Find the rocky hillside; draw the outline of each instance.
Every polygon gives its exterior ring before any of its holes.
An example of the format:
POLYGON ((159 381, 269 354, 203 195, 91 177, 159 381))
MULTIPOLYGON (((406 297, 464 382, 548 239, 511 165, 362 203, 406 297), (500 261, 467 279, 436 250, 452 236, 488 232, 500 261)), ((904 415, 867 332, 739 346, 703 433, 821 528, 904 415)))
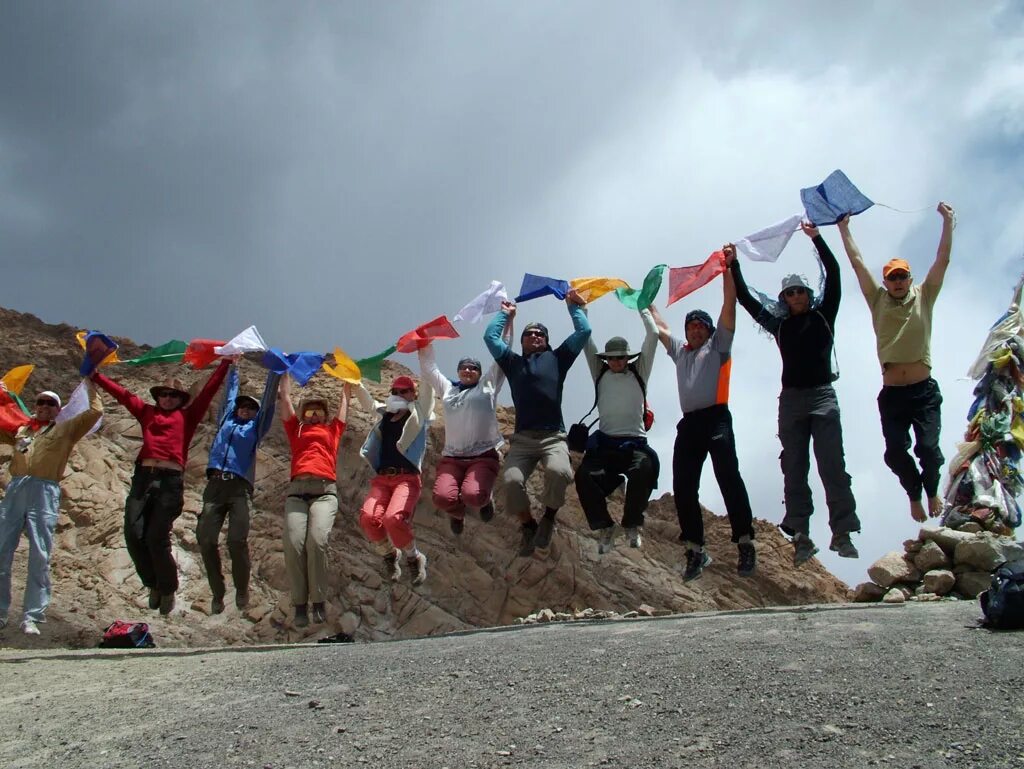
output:
MULTIPOLYGON (((503 512, 500 500, 492 523, 469 519, 461 538, 451 535, 445 516, 435 513, 426 492, 416 512, 419 547, 429 556, 429 580, 419 588, 383 582, 378 558, 368 546, 357 524, 357 512, 372 473, 357 454, 370 424, 368 415, 353 407, 339 458, 340 510, 330 542, 331 590, 327 624, 298 631, 291 628, 281 536, 283 500, 289 469, 288 448, 278 423, 259 451, 251 541, 254 571, 251 607, 241 614, 233 607, 227 556, 223 552, 229 588, 225 613, 209 615, 209 592, 196 542, 195 526, 205 480, 203 473, 214 426, 211 416, 199 427, 189 455, 185 511, 174 527, 175 554, 182 577, 176 612, 165 619, 145 608, 145 596, 122 541, 122 509, 141 435, 134 419, 105 395, 106 413, 100 430, 80 443, 68 466, 53 563, 54 598, 41 639, 25 639, 14 625, 0 636, 3 645, 91 646, 98 642, 102 628, 114 619, 145 619, 162 646, 229 645, 293 641, 332 634, 343 629, 362 641, 418 636, 471 627, 507 624, 545 607, 559 613, 585 609, 626 612, 646 605, 651 612, 673 612, 846 601, 848 588, 815 561, 798 570, 791 566, 791 548, 770 523, 757 520, 759 568, 755 578, 738 578, 727 520, 705 510, 708 544, 715 561, 700 580, 684 585, 678 572, 682 552, 671 495, 652 501, 643 550, 620 547, 601 557, 572 491, 550 549, 526 560, 514 556, 519 530, 503 512)), ((80 354, 71 325, 48 325, 33 316, 0 308, 0 373, 25 362, 37 364, 27 394, 50 388, 66 396, 76 384, 80 354)), ((191 372, 175 364, 144 367, 114 366, 107 371, 142 396, 172 370, 194 385, 210 372, 191 372)), ((430 489, 444 427, 438 419, 425 465, 425 489, 430 489)), ((21 544, 15 562, 12 617, 17 617, 24 580, 25 545, 21 544)), ((260 394, 264 370, 244 360, 241 364, 243 391, 260 394)), ((336 399, 341 382, 319 375, 310 385, 314 391, 336 399)), ((8 447, 0 447, 0 486, 6 486, 8 447)), ((126 358, 149 349, 120 338, 126 358)), ((512 413, 501 411, 502 431, 511 433, 512 413)), ((406 370, 389 361, 384 381, 406 370)), ((381 397, 385 388, 369 382, 373 394, 381 397)))

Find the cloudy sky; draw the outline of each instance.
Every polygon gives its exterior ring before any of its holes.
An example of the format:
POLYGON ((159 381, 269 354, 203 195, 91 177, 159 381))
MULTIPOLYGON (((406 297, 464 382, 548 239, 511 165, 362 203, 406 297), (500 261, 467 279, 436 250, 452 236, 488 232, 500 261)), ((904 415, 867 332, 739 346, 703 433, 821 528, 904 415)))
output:
MULTIPOLYGON (((933 259, 940 227, 936 201, 951 201, 958 213, 952 266, 937 306, 933 343, 935 374, 945 392, 943 450, 953 455, 974 384, 962 378, 1024 267, 1024 31, 1018 3, 877 2, 842 8, 824 3, 493 3, 37 3, 22 0, 0 10, 0 298, 3 306, 157 345, 170 338, 227 337, 254 322, 271 344, 292 350, 343 347, 357 357, 375 354, 418 323, 456 310, 496 278, 516 289, 525 271, 565 278, 612 274, 638 285, 652 264, 693 265, 721 245, 800 211, 798 192, 840 167, 874 200, 915 214, 876 207, 855 220, 853 229, 872 268, 903 255, 922 277, 933 259)), ((823 233, 842 260, 845 295, 838 322, 839 391, 849 463, 864 529, 859 562, 823 556, 826 565, 850 583, 861 581, 870 561, 915 533, 899 484, 884 466, 875 398, 881 382, 869 319, 833 227, 823 233)), ((781 365, 774 345, 741 313, 734 351, 732 402, 742 467, 758 517, 782 519, 775 416, 781 365)), ((671 362, 660 355, 651 384, 655 443, 668 465, 678 409, 671 362)), ((806 238, 798 234, 777 265, 750 265, 747 279, 767 290, 786 272, 816 270, 806 238)), ((640 342, 638 317, 607 296, 590 308, 598 344, 620 332, 640 342)), ((582 364, 571 373, 565 411, 570 422, 589 408, 592 392, 582 364)), ((464 339, 439 346, 439 358, 450 368, 462 354, 484 355, 479 326, 463 326, 464 339)), ((556 337, 569 328, 563 307, 549 298, 522 306, 521 317, 547 321, 556 337)), ((701 305, 717 316, 722 291, 717 282, 668 309, 677 329, 685 311, 701 305)), ((818 486, 813 537, 827 547, 827 516, 818 486)), ((701 501, 721 512, 721 499, 708 466, 701 501)))

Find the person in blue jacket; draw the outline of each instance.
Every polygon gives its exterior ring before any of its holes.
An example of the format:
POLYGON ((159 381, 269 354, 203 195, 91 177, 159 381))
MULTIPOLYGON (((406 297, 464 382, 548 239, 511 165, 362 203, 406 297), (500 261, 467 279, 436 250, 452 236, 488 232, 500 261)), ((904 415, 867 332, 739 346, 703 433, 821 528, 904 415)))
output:
POLYGON ((558 509, 564 504, 566 488, 573 478, 562 413, 562 392, 565 379, 571 366, 582 351, 591 334, 591 327, 583 309, 584 299, 573 289, 565 298, 575 330, 555 350, 550 347, 547 327, 537 322, 526 324, 521 336, 522 354, 516 354, 502 337, 506 325, 516 314, 516 304, 505 301, 483 335, 486 346, 506 376, 515 408, 515 429, 502 473, 506 510, 517 516, 521 524, 520 556, 531 556, 535 548, 547 548, 550 543, 558 509), (525 484, 539 461, 545 467, 544 514, 539 523, 533 517, 525 484))
POLYGON ((239 377, 236 365, 231 365, 225 399, 218 416, 219 428, 211 447, 206 474, 208 481, 203 497, 203 507, 197 523, 197 537, 212 593, 211 610, 213 614, 223 613, 225 589, 218 543, 220 533, 226 517, 228 521, 227 545, 230 556, 236 607, 243 610, 249 603, 250 558, 248 544, 252 493, 254 484, 256 449, 273 424, 279 375, 269 371, 261 402, 250 396, 239 394, 239 377))

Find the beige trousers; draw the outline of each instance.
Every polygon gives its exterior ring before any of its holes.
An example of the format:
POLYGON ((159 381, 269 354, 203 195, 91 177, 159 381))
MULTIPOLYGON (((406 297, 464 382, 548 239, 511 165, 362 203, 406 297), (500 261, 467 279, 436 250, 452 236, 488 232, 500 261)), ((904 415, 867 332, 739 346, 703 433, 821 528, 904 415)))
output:
POLYGON ((338 509, 337 488, 334 482, 323 479, 293 480, 289 485, 285 505, 284 547, 285 563, 289 579, 292 604, 296 606, 324 602, 327 589, 327 543, 338 509))
POLYGON ((544 492, 541 500, 545 507, 560 508, 565 502, 566 487, 574 480, 565 433, 530 430, 516 433, 512 437, 502 473, 507 512, 516 515, 529 511, 531 506, 526 487, 527 480, 539 462, 544 464, 544 492))

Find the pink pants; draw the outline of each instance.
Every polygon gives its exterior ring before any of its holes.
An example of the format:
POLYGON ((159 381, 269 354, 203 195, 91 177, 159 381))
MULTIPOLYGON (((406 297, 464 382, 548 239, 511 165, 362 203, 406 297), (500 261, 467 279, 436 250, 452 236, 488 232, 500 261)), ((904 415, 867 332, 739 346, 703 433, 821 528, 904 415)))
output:
POLYGON ((481 508, 491 500, 492 491, 499 468, 499 459, 496 451, 491 451, 479 456, 466 458, 442 457, 436 469, 436 479, 433 491, 433 501, 436 507, 455 519, 463 519, 466 506, 472 508, 481 508))
POLYGON ((411 522, 422 488, 421 475, 413 473, 406 473, 394 475, 376 475, 371 481, 370 491, 362 506, 359 522, 367 538, 372 542, 383 542, 387 537, 396 548, 402 549, 414 540, 414 535, 411 522))

